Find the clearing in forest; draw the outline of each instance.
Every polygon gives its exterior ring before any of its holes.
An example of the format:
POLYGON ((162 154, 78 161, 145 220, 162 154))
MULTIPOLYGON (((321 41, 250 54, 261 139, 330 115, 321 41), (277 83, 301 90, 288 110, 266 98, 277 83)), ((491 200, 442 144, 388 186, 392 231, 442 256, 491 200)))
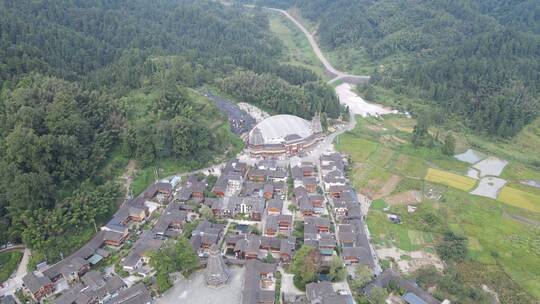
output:
POLYGON ((445 171, 429 168, 425 178, 428 181, 432 182, 446 185, 451 187, 465 191, 470 191, 476 184, 476 180, 472 178, 464 176, 459 175, 445 171))

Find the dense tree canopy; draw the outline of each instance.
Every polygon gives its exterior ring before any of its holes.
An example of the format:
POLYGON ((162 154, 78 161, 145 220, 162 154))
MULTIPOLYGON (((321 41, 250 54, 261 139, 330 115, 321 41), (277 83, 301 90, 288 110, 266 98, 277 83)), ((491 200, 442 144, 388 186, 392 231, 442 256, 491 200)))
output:
POLYGON ((163 292, 173 286, 169 275, 180 271, 184 276, 188 276, 192 272, 199 266, 199 259, 195 251, 189 242, 185 237, 180 237, 173 242, 166 243, 160 250, 150 253, 150 264, 156 272, 156 281, 159 291, 163 292))
POLYGON ((293 258, 292 264, 289 269, 294 275, 294 282, 295 286, 301 289, 305 289, 305 285, 311 282, 316 281, 318 275, 320 262, 320 256, 318 251, 314 247, 306 245, 303 245, 296 253, 293 258))
POLYGON ((317 112, 323 112, 327 113, 328 117, 337 118, 340 114, 340 107, 339 102, 331 87, 314 82, 310 82, 300 86, 293 85, 282 79, 271 74, 257 74, 253 72, 239 72, 224 79, 221 83, 222 89, 240 100, 258 105, 273 112, 291 114, 303 117, 309 119, 317 112))
MULTIPOLYGON (((513 136, 536 117, 540 110, 540 23, 538 19, 540 8, 538 1, 528 0, 513 1, 473 0, 450 1, 358 0, 259 0, 254 2, 263 5, 285 7, 297 6, 304 17, 318 24, 317 34, 323 47, 330 50, 349 49, 363 50, 370 61, 378 64, 372 75, 372 84, 379 85, 426 100, 447 117, 457 116, 463 118, 472 129, 485 133, 505 137, 513 136)), ((414 110, 416 105, 412 104, 409 109, 414 110)))
MULTIPOLYGON (((335 96, 324 90, 316 94, 318 100, 306 95, 307 86, 319 87, 317 76, 308 70, 277 62, 282 46, 279 40, 270 34, 268 20, 263 13, 247 12, 211 1, 165 0, 123 0, 117 1, 89 0, 12 1, 0 0, 0 193, 0 244, 8 240, 25 243, 34 250, 34 256, 42 256, 52 263, 59 258, 60 249, 65 255, 89 238, 95 222, 99 225, 107 220, 121 199, 119 187, 110 181, 116 176, 103 169, 113 155, 137 160, 141 166, 153 166, 164 159, 182 162, 187 167, 200 167, 230 149, 231 134, 218 110, 194 89, 210 83, 241 70, 271 77, 271 81, 278 81, 290 91, 303 96, 302 110, 339 113, 339 107, 335 108, 335 96)), ((257 96, 252 102, 259 103, 267 96, 257 96)), ((279 111, 292 111, 282 105, 279 111)))

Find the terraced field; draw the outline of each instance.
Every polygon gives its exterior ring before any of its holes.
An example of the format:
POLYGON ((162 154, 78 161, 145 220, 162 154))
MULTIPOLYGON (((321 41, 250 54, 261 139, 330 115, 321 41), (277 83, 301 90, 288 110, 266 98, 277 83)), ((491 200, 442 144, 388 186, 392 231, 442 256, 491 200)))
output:
POLYGON ((536 195, 536 194, 513 188, 509 186, 504 186, 501 190, 497 199, 505 203, 516 207, 521 208, 535 212, 540 213, 540 195, 536 195))
POLYGON ((425 177, 426 180, 431 182, 443 184, 457 189, 465 191, 471 191, 476 184, 476 180, 472 178, 455 174, 445 171, 429 168, 425 177))
MULTIPOLYGON (((377 193, 393 175, 397 175, 402 179, 391 195, 411 190, 415 190, 431 198, 424 197, 415 213, 408 213, 405 205, 386 204, 384 197, 373 202, 367 218, 368 226, 374 242, 378 248, 394 247, 407 252, 421 251, 432 253, 443 232, 449 230, 469 238, 468 262, 462 269, 463 275, 480 284, 487 284, 501 295, 508 295, 525 290, 530 294, 540 299, 540 211, 540 190, 520 184, 520 180, 527 178, 538 178, 539 172, 513 158, 501 175, 510 182, 502 190, 496 200, 467 193, 477 185, 476 179, 465 176, 469 164, 442 155, 439 149, 417 148, 409 144, 411 120, 401 117, 391 117, 383 119, 359 118, 356 129, 337 138, 337 150, 350 154, 353 161, 352 179, 359 192, 377 193), (402 224, 394 224, 387 219, 388 213, 399 214, 402 220, 402 224)), ((455 134, 461 140, 467 136, 455 134)), ((462 152, 468 147, 462 143, 462 152)))

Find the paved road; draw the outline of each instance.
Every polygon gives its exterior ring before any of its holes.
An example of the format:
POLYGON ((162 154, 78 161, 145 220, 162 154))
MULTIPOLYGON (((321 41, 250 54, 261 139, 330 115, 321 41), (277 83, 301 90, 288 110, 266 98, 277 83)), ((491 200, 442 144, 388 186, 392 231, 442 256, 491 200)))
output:
POLYGON ((313 35, 298 21, 287 12, 283 10, 274 8, 267 8, 267 9, 279 12, 284 15, 294 23, 304 34, 307 38, 313 50, 318 58, 324 66, 327 72, 333 76, 334 78, 327 83, 333 83, 340 80, 349 83, 353 84, 364 83, 370 80, 370 76, 360 75, 356 75, 348 74, 344 72, 338 70, 333 67, 324 55, 320 49, 313 35))
POLYGON ((13 246, 6 248, 0 250, 0 254, 1 253, 16 251, 22 251, 26 248, 25 247, 24 245, 13 245, 13 246))

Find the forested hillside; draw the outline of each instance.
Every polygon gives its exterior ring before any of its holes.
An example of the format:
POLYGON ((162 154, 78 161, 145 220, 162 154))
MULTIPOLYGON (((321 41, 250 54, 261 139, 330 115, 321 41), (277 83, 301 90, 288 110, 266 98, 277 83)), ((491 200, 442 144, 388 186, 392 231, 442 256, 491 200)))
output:
MULTIPOLYGON (((429 105, 435 105, 442 117, 459 117, 471 128, 482 133, 504 137, 513 136, 538 115, 540 88, 540 2, 532 0, 511 1, 473 0, 448 1, 364 0, 258 0, 259 4, 298 8, 303 17, 318 25, 317 35, 323 48, 328 51, 345 50, 344 54, 355 54, 373 63, 371 83, 420 100, 429 105)), ((411 110, 418 110, 418 102, 400 105, 411 110)))
MULTIPOLYGON (((113 182, 120 168, 105 168, 113 156, 137 160, 140 166, 155 166, 158 161, 166 159, 179 162, 190 168, 202 166, 230 149, 230 132, 214 106, 205 101, 192 89, 204 85, 221 83, 221 79, 240 70, 269 75, 297 90, 306 85, 319 86, 328 93, 331 89, 318 84, 317 76, 307 70, 277 63, 281 48, 280 42, 269 34, 267 18, 262 14, 250 13, 208 1, 164 0, 151 1, 141 0, 84 0, 14 1, 0 0, 0 169, 0 245, 6 241, 23 242, 32 248, 35 259, 45 258, 52 263, 89 238, 94 228, 94 219, 98 226, 114 212, 122 196, 119 186, 113 182)), ((327 101, 334 112, 338 104, 335 97, 327 101)), ((327 109, 308 105, 312 100, 304 99, 308 108, 327 109)))

